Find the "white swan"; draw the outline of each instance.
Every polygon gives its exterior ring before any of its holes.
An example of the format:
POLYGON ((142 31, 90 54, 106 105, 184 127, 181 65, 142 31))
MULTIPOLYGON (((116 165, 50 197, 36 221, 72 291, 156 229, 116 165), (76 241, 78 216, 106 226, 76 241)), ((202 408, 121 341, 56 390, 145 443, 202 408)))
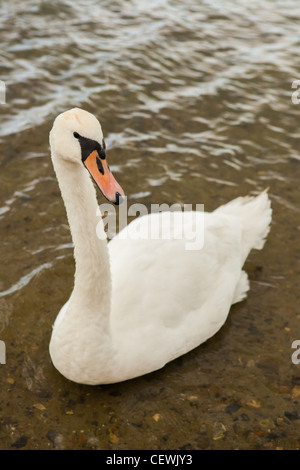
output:
MULTIPOLYGON (((75 382, 89 384, 101 384, 119 382, 145 374, 163 367, 168 362, 198 346, 217 332, 225 322, 231 305, 245 298, 249 287, 247 275, 242 269, 245 259, 252 248, 261 249, 268 233, 271 220, 270 202, 265 192, 256 197, 238 198, 210 213, 193 212, 193 221, 204 225, 205 232, 203 249, 187 250, 185 239, 142 239, 138 240, 118 235, 110 242, 99 239, 96 233, 96 225, 99 233, 99 220, 96 196, 90 173, 106 197, 116 204, 124 193, 113 177, 106 162, 103 135, 99 121, 91 114, 76 107, 59 115, 54 122, 50 137, 52 159, 66 209, 74 245, 74 255, 76 263, 74 288, 69 300, 60 311, 54 324, 50 344, 50 353, 54 366, 66 377, 75 382)), ((135 219, 128 227, 143 226, 151 220, 153 224, 170 224, 170 218, 166 212, 135 219)), ((191 230, 191 218, 186 217, 185 233, 188 238, 191 230)))

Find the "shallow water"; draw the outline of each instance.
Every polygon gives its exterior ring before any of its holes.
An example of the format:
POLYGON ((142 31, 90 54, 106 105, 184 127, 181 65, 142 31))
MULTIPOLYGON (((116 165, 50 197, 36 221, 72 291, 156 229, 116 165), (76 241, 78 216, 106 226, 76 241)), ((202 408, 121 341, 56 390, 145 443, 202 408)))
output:
POLYGON ((300 366, 292 363, 292 341, 300 339, 299 278, 299 105, 292 103, 292 81, 300 78, 299 53, 299 23, 300 7, 297 1, 188 1, 186 5, 174 0, 140 1, 58 1, 50 3, 36 0, 21 3, 14 0, 0 4, 1 51, 0 77, 6 84, 6 104, 0 105, 0 149, 1 179, 0 220, 1 228, 0 339, 6 343, 6 365, 0 365, 0 449, 300 449, 300 366), (239 195, 256 194, 268 186, 273 208, 272 230, 263 251, 251 253, 245 267, 252 283, 247 300, 234 306, 224 327, 208 342, 157 372, 122 384, 92 387, 73 384, 62 377, 51 364, 48 347, 53 321, 72 290, 74 267, 70 234, 62 201, 49 156, 48 135, 56 114, 74 106, 81 106, 101 119, 111 167, 132 202, 153 203, 203 203, 208 211, 239 195))

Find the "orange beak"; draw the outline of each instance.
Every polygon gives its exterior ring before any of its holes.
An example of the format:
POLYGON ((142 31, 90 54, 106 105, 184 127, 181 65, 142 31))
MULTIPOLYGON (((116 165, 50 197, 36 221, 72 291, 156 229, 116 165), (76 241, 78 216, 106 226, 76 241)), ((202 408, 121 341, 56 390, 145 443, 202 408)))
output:
POLYGON ((125 195, 124 191, 115 179, 109 168, 107 164, 106 158, 100 158, 99 154, 97 150, 93 150, 84 161, 84 164, 88 170, 92 177, 95 182, 105 197, 111 202, 118 205, 122 202, 122 199, 125 195))

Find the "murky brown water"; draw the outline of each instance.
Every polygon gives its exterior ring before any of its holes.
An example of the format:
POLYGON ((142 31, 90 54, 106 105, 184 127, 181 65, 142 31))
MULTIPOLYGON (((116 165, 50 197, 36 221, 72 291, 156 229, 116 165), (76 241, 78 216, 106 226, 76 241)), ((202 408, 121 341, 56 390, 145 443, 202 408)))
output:
POLYGON ((0 337, 7 345, 7 365, 0 365, 0 449, 300 449, 300 366, 291 362, 293 340, 300 339, 299 276, 299 212, 300 106, 292 103, 292 81, 300 78, 299 1, 180 1, 172 0, 140 1, 37 1, 19 2, 12 0, 0 4, 1 51, 0 78, 7 84, 7 105, 0 105, 1 220, 0 337), (204 203, 207 211, 239 195, 255 194, 269 185, 274 213, 272 230, 263 252, 252 252, 245 266, 252 282, 248 299, 232 308, 228 321, 221 331, 205 344, 156 373, 121 384, 93 387, 77 385, 64 379, 51 365, 48 350, 52 322, 72 289, 74 267, 71 242, 64 208, 49 157, 48 134, 56 114, 73 106, 83 107, 99 116, 104 130, 111 166, 131 201, 150 203, 204 203))

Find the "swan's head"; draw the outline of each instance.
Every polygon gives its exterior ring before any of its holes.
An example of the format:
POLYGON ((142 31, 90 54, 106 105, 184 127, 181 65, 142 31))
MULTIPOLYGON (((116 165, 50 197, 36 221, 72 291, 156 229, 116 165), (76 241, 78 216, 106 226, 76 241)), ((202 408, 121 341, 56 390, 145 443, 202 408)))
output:
POLYGON ((62 160, 85 167, 89 172, 95 182, 106 198, 117 205, 121 202, 124 192, 113 176, 107 163, 106 156, 106 149, 101 126, 99 122, 93 114, 78 108, 74 108, 58 115, 54 122, 50 135, 50 142, 52 158, 62 160))

